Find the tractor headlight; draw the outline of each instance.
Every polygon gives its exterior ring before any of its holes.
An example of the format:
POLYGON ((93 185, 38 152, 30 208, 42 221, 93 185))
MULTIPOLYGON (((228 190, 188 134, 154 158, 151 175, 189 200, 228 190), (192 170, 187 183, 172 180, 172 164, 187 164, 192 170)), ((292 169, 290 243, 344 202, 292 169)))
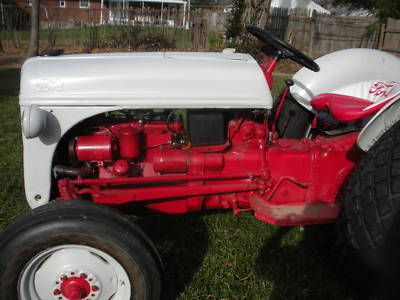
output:
POLYGON ((29 139, 39 136, 44 130, 46 126, 47 120, 47 111, 42 110, 35 106, 28 106, 23 110, 21 118, 21 123, 22 131, 25 137, 29 139))

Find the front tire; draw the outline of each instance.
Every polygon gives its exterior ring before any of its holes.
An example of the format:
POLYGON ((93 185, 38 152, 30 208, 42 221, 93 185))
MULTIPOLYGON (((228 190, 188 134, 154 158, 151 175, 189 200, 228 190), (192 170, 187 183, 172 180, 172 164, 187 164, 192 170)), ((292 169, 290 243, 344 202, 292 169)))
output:
POLYGON ((20 217, 0 235, 0 299, 40 300, 45 299, 105 299, 159 299, 161 286, 160 272, 161 264, 154 247, 141 230, 134 226, 121 215, 112 209, 94 203, 82 201, 56 201, 33 210, 20 217))
POLYGON ((343 206, 339 223, 345 238, 353 263, 353 267, 358 268, 362 272, 352 272, 354 278, 359 278, 357 285, 365 290, 369 288, 368 295, 374 294, 379 299, 391 299, 398 298, 400 294, 400 289, 397 282, 400 274, 400 155, 400 122, 398 122, 377 141, 353 172, 343 196, 343 206))

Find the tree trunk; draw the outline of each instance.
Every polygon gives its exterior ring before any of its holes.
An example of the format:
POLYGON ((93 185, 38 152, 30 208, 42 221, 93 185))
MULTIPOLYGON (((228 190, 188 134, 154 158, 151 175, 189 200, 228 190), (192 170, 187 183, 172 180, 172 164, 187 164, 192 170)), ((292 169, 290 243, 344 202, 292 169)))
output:
POLYGON ((245 10, 242 17, 242 22, 244 25, 248 24, 252 24, 259 27, 264 29, 267 23, 270 9, 271 5, 271 0, 244 0, 245 2, 245 10))
POLYGON ((3 32, 5 24, 4 17, 3 2, 4 1, 0 0, 0 19, 1 17, 0 22, 0 53, 4 53, 4 49, 2 44, 2 40, 3 32))
POLYGON ((27 54, 27 57, 38 56, 39 42, 39 0, 32 0, 32 4, 31 23, 31 28, 29 46, 27 54))
MULTIPOLYGON (((267 24, 270 11, 271 4, 271 0, 244 0, 244 9, 241 20, 241 23, 243 27, 248 24, 252 24, 263 29, 265 28, 267 24)), ((239 45, 245 49, 248 47, 250 42, 249 35, 245 29, 243 29, 241 34, 238 39, 239 45)))

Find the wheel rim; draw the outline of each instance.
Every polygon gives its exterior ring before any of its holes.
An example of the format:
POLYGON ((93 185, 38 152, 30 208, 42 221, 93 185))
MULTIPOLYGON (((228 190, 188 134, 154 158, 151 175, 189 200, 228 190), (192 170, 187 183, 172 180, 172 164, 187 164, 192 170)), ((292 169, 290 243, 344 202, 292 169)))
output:
POLYGON ((130 299, 131 291, 131 286, 129 278, 121 264, 108 254, 93 247, 77 245, 63 245, 48 249, 36 255, 30 260, 21 273, 18 284, 18 292, 20 300, 28 300, 55 299, 59 300, 100 299, 130 299))

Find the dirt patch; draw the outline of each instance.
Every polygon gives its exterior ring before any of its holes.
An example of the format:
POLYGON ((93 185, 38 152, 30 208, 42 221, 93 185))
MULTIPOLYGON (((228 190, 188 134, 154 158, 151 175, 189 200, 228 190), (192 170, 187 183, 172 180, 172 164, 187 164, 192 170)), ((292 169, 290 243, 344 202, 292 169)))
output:
POLYGON ((16 53, 4 52, 6 53, 0 53, 0 68, 20 68, 25 59, 23 55, 16 53))
POLYGON ((290 75, 295 73, 303 67, 300 65, 288 59, 286 60, 284 60, 280 61, 276 70, 277 72, 286 74, 290 75))

